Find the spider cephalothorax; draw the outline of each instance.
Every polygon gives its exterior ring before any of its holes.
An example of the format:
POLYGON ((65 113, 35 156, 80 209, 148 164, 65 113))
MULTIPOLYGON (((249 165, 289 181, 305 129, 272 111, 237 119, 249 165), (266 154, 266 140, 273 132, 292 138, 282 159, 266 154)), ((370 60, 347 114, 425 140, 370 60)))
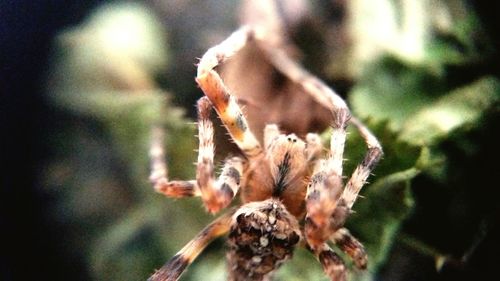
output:
POLYGON ((309 133, 302 139, 293 134, 282 134, 276 124, 268 124, 264 130, 264 139, 262 145, 250 130, 245 117, 235 98, 227 88, 215 68, 246 45, 249 40, 255 40, 258 44, 261 35, 253 29, 244 27, 234 33, 220 44, 208 50, 199 63, 196 81, 205 94, 198 102, 199 153, 195 181, 168 181, 162 146, 162 130, 154 129, 152 152, 152 180, 157 191, 171 197, 200 196, 207 210, 214 213, 226 207, 239 191, 242 205, 223 214, 203 230, 176 255, 152 276, 150 280, 177 280, 183 271, 214 238, 229 233, 228 262, 230 280, 269 280, 271 273, 290 257, 299 241, 316 256, 331 280, 345 280, 346 274, 344 263, 327 244, 330 240, 351 257, 358 268, 365 268, 367 260, 363 247, 343 226, 352 206, 371 171, 382 155, 381 147, 375 137, 358 121, 351 117, 345 102, 321 81, 304 70, 278 48, 263 48, 281 73, 301 85, 305 91, 332 111, 330 150, 326 154, 317 134, 309 133), (213 107, 233 140, 243 153, 242 157, 232 157, 227 159, 218 178, 214 175, 214 158, 213 125, 209 118, 213 107), (344 186, 342 175, 342 167, 346 128, 349 122, 356 126, 368 145, 368 153, 344 186))

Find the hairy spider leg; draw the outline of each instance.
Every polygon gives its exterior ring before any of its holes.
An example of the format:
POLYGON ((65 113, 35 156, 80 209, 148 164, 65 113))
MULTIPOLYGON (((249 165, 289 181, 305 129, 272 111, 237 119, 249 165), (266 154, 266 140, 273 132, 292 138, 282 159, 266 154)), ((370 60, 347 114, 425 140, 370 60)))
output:
POLYGON ((209 118, 211 107, 209 100, 204 96, 198 102, 199 153, 198 157, 196 175, 196 180, 182 181, 168 181, 168 170, 165 160, 165 153, 163 148, 164 140, 164 129, 159 127, 154 127, 152 131, 152 142, 150 150, 151 164, 151 174, 150 179, 153 184, 156 191, 170 197, 178 198, 182 197, 201 196, 205 206, 210 212, 214 213, 227 206, 235 196, 239 189, 240 179, 243 168, 243 160, 237 157, 233 157, 226 159, 220 175, 215 181, 214 170, 214 162, 213 125, 209 118))
POLYGON ((308 133, 306 136, 306 155, 309 168, 310 167, 314 167, 315 165, 321 157, 325 149, 318 134, 312 133, 308 133))
POLYGON ((151 173, 149 178, 153 185, 155 190, 156 191, 170 197, 177 198, 184 197, 201 196, 201 192, 197 183, 195 180, 183 181, 168 181, 168 168, 165 159, 165 153, 163 148, 165 135, 164 128, 157 126, 152 127, 151 144, 149 154, 151 162, 151 173))
POLYGON ((324 243, 317 247, 305 247, 314 254, 321 264, 325 273, 330 279, 332 281, 346 281, 347 277, 347 272, 346 267, 341 257, 336 253, 325 243, 324 243))
POLYGON ((342 179, 342 174, 343 154, 346 136, 346 128, 350 115, 347 107, 341 107, 333 111, 332 133, 330 143, 330 152, 327 159, 319 161, 311 178, 308 188, 306 200, 307 217, 308 221, 305 228, 306 237, 309 243, 313 248, 320 245, 327 240, 332 233, 330 225, 330 220, 337 206, 338 200, 341 194, 343 184, 342 179))
POLYGON ((334 212, 337 206, 337 201, 341 194, 342 188, 342 177, 334 173, 326 173, 328 160, 319 160, 316 166, 315 171, 310 180, 307 188, 306 203, 306 211, 307 209, 306 221, 304 230, 306 239, 310 246, 314 248, 320 246, 328 239, 332 232, 330 226, 330 219, 334 212))
POLYGON ((226 234, 230 228, 231 220, 235 210, 226 213, 219 217, 206 227, 198 234, 164 265, 151 276, 147 281, 177 281, 181 275, 185 270, 210 243, 216 238, 226 234))
POLYGON ((275 124, 267 124, 264 129, 264 146, 265 150, 269 150, 270 146, 275 139, 280 135, 280 132, 278 126, 275 124))
POLYGON ((208 211, 214 213, 227 206, 231 201, 238 191, 240 184, 240 178, 243 168, 243 160, 237 157, 228 158, 217 181, 215 180, 214 165, 214 155, 215 151, 213 138, 214 134, 213 124, 210 119, 211 104, 207 97, 203 97, 198 100, 198 110, 199 146, 196 175, 197 177, 197 183, 200 189, 202 199, 208 211))
POLYGON ((351 177, 347 183, 342 195, 341 198, 345 203, 348 208, 352 208, 353 205, 363 185, 365 184, 368 177, 375 167, 383 155, 382 147, 375 136, 370 131, 365 125, 353 117, 350 122, 356 127, 367 144, 368 150, 364 158, 352 174, 351 177))
POLYGON ((363 245, 345 228, 340 228, 335 232, 331 238, 331 241, 335 244, 345 253, 353 260, 355 266, 360 269, 366 269, 368 260, 367 254, 365 250, 363 245))
POLYGON ((262 149, 254 134, 250 131, 247 120, 244 116, 240 107, 237 103, 235 97, 231 94, 221 78, 214 68, 232 56, 246 45, 247 41, 252 37, 252 31, 247 28, 242 28, 232 34, 225 40, 219 44, 209 49, 202 57, 198 65, 196 81, 215 108, 222 122, 225 126, 230 134, 233 140, 247 157, 254 157, 262 154, 262 149))

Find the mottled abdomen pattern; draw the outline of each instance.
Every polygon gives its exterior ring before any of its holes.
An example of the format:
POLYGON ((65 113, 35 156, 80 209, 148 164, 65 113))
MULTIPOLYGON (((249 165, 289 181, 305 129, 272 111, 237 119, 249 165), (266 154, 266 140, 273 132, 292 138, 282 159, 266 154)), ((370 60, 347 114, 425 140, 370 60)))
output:
POLYGON ((229 268, 229 281, 243 281, 245 280, 254 281, 266 280, 268 275, 276 269, 284 262, 292 257, 294 248, 300 239, 300 231, 298 223, 295 217, 290 214, 279 200, 274 199, 270 199, 259 202, 252 202, 245 205, 233 215, 233 222, 229 234, 227 260, 229 268))

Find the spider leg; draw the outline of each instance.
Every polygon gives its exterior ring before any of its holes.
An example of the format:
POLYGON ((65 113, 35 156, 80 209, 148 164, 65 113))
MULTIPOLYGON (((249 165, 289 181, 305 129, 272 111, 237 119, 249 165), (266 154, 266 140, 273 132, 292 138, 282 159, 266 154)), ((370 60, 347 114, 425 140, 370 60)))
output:
POLYGON ((320 159, 322 154, 324 150, 324 148, 320 138, 318 134, 312 133, 308 133, 306 136, 306 152, 307 162, 310 164, 307 166, 314 166, 314 162, 315 164, 319 158, 320 159))
POLYGON ((234 214, 234 209, 218 218, 205 228, 187 244, 173 257, 150 277, 147 281, 173 281, 178 280, 180 276, 183 272, 197 257, 212 240, 225 234, 229 231, 231 222, 232 215, 234 214))
POLYGON ((266 150, 267 150, 272 143, 274 139, 276 139, 280 134, 280 132, 278 126, 275 124, 267 124, 264 129, 264 146, 266 150))
POLYGON ((152 140, 149 153, 151 161, 151 172, 150 179, 156 191, 170 197, 178 198, 185 197, 200 196, 201 194, 199 187, 196 181, 192 180, 188 181, 168 181, 168 170, 165 161, 165 153, 163 148, 164 142, 164 129, 158 126, 152 128, 152 140))
POLYGON ((199 63, 196 80, 198 84, 215 108, 221 120, 229 132, 234 141, 247 157, 251 157, 261 154, 262 150, 260 145, 254 134, 249 129, 247 120, 244 116, 240 107, 237 103, 235 97, 231 95, 218 73, 213 69, 218 65, 233 55, 246 45, 247 41, 253 37, 253 31, 245 26, 236 31, 220 44, 211 48, 204 54, 199 63))
POLYGON ((345 228, 340 228, 335 232, 331 238, 331 241, 335 244, 345 253, 350 256, 354 263, 357 268, 362 269, 366 269, 367 265, 367 260, 368 260, 366 252, 363 245, 345 228))
POLYGON ((354 118, 350 120, 357 128, 361 135, 365 139, 368 149, 363 160, 357 167, 346 185, 341 198, 345 203, 348 208, 352 208, 353 205, 362 187, 366 182, 369 175, 381 158, 383 154, 382 147, 374 135, 357 119, 354 118))
POLYGON ((317 247, 305 247, 314 254, 321 264, 326 275, 333 281, 345 281, 347 278, 347 272, 346 267, 341 257, 337 254, 324 242, 321 246, 317 247))
POLYGON ((341 176, 333 173, 329 174, 325 172, 326 162, 326 160, 320 160, 314 173, 310 180, 307 190, 306 201, 306 206, 307 214, 305 224, 305 236, 308 243, 314 248, 319 246, 327 240, 332 231, 330 229, 330 218, 334 212, 337 206, 337 199, 340 196, 342 187, 342 181, 341 176))
POLYGON ((308 188, 306 200, 307 220, 305 230, 307 240, 313 248, 320 245, 327 240, 332 232, 330 225, 330 219, 336 208, 341 192, 343 184, 342 179, 342 167, 344 146, 346 137, 346 126, 350 116, 347 107, 333 111, 333 127, 330 144, 330 150, 329 157, 325 160, 319 161, 311 178, 308 188))
POLYGON ((210 212, 214 213, 227 206, 231 201, 238 191, 240 182, 240 178, 243 168, 243 160, 237 157, 228 158, 217 181, 214 179, 214 147, 213 136, 214 134, 213 125, 209 118, 211 110, 211 104, 207 97, 201 97, 198 102, 199 151, 197 165, 197 183, 200 189, 202 199, 206 207, 210 212))
POLYGON ((239 190, 240 178, 243 168, 243 160, 237 157, 227 158, 219 178, 215 181, 214 172, 214 162, 213 125, 209 118, 211 107, 210 103, 207 98, 201 98, 198 102, 198 108, 199 150, 199 154, 197 164, 197 179, 186 181, 168 181, 168 170, 165 161, 165 155, 163 147, 164 139, 164 130, 159 127, 154 127, 152 131, 152 142, 150 150, 151 166, 151 171, 150 180, 153 184, 156 191, 170 197, 178 198, 182 197, 201 196, 206 207, 210 212, 214 213, 227 206, 239 190))

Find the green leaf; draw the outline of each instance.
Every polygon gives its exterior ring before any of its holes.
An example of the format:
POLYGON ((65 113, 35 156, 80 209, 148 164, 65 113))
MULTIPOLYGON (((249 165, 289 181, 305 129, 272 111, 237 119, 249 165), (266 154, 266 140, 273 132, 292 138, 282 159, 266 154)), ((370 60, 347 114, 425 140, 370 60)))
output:
POLYGON ((452 131, 463 126, 471 125, 481 117, 482 113, 498 103, 500 99, 500 83, 496 78, 490 77, 482 78, 471 84, 448 92, 443 88, 444 83, 439 76, 432 74, 431 69, 418 67, 412 68, 390 58, 385 58, 366 73, 367 78, 353 89, 350 99, 354 113, 363 118, 369 118, 377 122, 386 121, 391 130, 398 133, 401 140, 415 146, 431 145, 436 143, 452 131))
POLYGON ((500 100, 500 83, 496 78, 488 77, 479 80, 471 84, 453 91, 439 98, 432 103, 416 112, 412 117, 405 121, 400 134, 400 139, 409 143, 417 145, 422 145, 435 143, 447 136, 447 134, 456 129, 463 126, 469 126, 477 122, 483 113, 491 107, 498 104, 500 100))
POLYGON ((424 67, 407 65, 393 57, 386 57, 370 66, 365 72, 359 83, 353 88, 350 94, 349 99, 354 114, 359 117, 365 119, 369 118, 376 122, 387 121, 390 129, 395 132, 399 131, 407 120, 414 114, 429 104, 441 92, 443 87, 441 84, 439 75, 424 67))

